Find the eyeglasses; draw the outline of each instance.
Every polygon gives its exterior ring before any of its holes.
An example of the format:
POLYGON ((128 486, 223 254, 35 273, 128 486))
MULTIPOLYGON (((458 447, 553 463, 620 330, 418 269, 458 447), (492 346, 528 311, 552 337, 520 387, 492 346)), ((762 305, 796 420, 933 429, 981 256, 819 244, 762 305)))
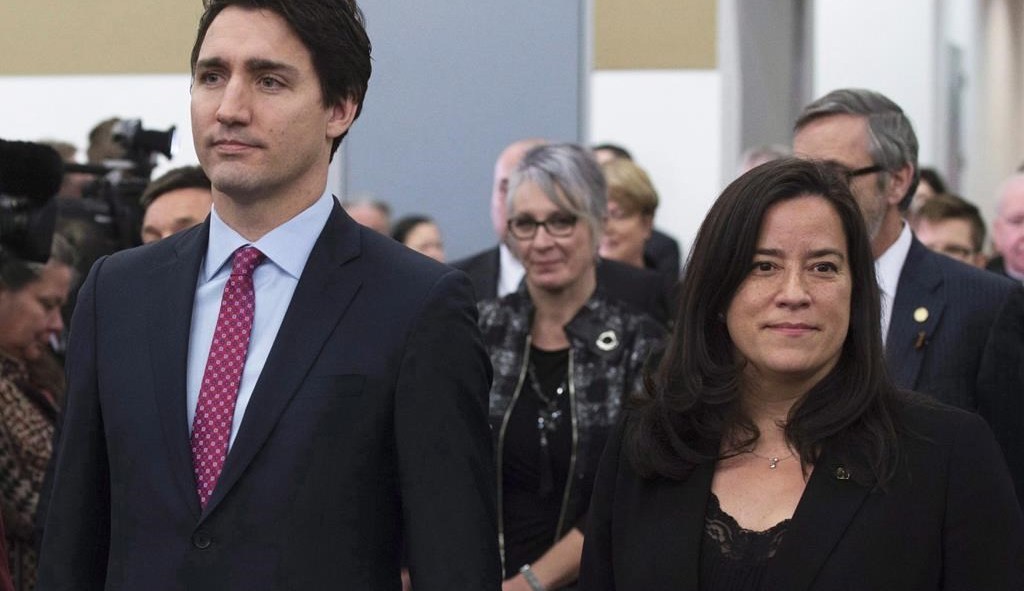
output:
POLYGON ((875 164, 851 170, 839 164, 831 164, 830 167, 833 171, 848 183, 850 183, 854 178, 865 175, 881 172, 885 170, 883 166, 875 164))
POLYGON ((534 238, 537 233, 539 227, 543 227, 550 236, 557 237, 566 237, 572 234, 578 220, 577 216, 570 214, 555 214, 542 222, 529 217, 517 217, 509 220, 507 226, 510 233, 519 240, 528 240, 534 238))

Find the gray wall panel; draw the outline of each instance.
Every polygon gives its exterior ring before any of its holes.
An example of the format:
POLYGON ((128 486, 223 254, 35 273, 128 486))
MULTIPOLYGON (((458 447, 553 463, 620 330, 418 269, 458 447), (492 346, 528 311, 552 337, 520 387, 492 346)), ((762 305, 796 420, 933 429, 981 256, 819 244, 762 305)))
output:
POLYGON ((581 0, 525 0, 499 3, 486 0, 448 0, 441 2, 366 0, 362 4, 373 46, 373 72, 363 112, 347 139, 343 160, 344 195, 370 192, 392 204, 397 217, 411 212, 435 216, 442 228, 450 261, 493 244, 495 240, 489 219, 489 194, 494 160, 504 145, 524 136, 542 136, 565 141, 579 141, 584 133, 580 128, 582 45, 581 0))

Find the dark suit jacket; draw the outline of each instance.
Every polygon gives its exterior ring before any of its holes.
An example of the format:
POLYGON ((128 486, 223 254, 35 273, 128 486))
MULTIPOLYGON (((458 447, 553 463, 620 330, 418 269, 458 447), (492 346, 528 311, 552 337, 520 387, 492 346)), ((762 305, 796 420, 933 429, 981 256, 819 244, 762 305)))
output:
POLYGON ((479 336, 471 287, 465 276, 359 226, 336 205, 313 249, 256 386, 216 488, 205 510, 200 510, 193 478, 186 413, 186 358, 196 278, 207 247, 208 223, 157 243, 99 260, 82 288, 74 318, 68 360, 69 392, 42 552, 40 591, 70 590, 223 591, 344 589, 399 590, 400 553, 404 542, 416 590, 497 589, 500 581, 492 452, 486 417, 490 367, 479 336))
MULTIPOLYGON (((637 310, 646 313, 664 325, 668 325, 670 318, 670 295, 675 282, 656 272, 638 268, 615 261, 601 259, 597 267, 597 286, 607 298, 625 303, 637 310)), ((497 287, 500 270, 500 249, 496 246, 492 248, 466 258, 451 263, 452 266, 465 272, 472 281, 478 301, 497 298, 497 287)))
POLYGON ((649 268, 673 278, 678 279, 681 271, 681 249, 677 240, 654 228, 650 237, 644 245, 644 257, 645 265, 649 268))
MULTIPOLYGON (((1022 589, 1024 584, 1024 523, 998 449, 987 426, 977 416, 947 407, 917 407, 906 412, 907 425, 918 435, 900 437, 904 461, 886 493, 836 476, 841 463, 828 453, 818 461, 777 552, 768 564, 764 589, 775 591, 842 590, 958 591, 1022 589)), ((621 449, 622 427, 608 443, 594 490, 585 538, 579 591, 698 590, 699 558, 714 463, 701 464, 687 480, 643 479, 636 474, 621 449)))
POLYGON ((943 402, 979 413, 988 420, 1005 454, 1024 505, 1024 375, 1018 362, 1024 350, 1024 330, 1006 330, 1006 326, 1024 326, 1024 287, 1013 281, 973 267, 927 249, 915 237, 901 272, 886 345, 886 357, 893 380, 899 387, 933 395, 943 402), (918 320, 923 311, 928 311, 924 322, 918 320))

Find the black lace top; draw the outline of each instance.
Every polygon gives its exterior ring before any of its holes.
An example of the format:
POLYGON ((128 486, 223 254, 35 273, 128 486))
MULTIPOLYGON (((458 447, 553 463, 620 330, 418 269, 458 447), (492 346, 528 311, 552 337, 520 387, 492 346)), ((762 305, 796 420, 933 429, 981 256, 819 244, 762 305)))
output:
POLYGON ((774 556, 786 533, 790 520, 785 520, 764 531, 753 531, 741 528, 733 517, 723 511, 716 495, 711 492, 706 510, 704 533, 701 546, 699 585, 700 591, 754 591, 764 589, 762 582, 769 560, 774 556))

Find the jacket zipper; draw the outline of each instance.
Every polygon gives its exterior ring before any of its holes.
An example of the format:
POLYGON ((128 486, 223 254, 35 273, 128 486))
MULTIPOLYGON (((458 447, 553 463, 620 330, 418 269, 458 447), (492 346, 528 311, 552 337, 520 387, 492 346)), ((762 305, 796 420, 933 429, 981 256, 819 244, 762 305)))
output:
POLYGON ((508 422, 520 395, 526 376, 532 337, 527 333, 523 356, 523 362, 516 387, 511 401, 503 417, 499 432, 496 463, 497 467, 497 500, 499 548, 501 563, 503 574, 502 578, 505 578, 504 570, 505 566, 505 548, 503 508, 503 450, 508 422))
POLYGON ((556 529, 553 544, 558 542, 562 537, 573 482, 575 478, 575 467, 577 459, 578 443, 578 427, 576 398, 573 378, 574 372, 573 350, 570 346, 568 361, 568 375, 567 379, 568 387, 571 425, 572 429, 572 442, 570 460, 559 518, 556 529))

